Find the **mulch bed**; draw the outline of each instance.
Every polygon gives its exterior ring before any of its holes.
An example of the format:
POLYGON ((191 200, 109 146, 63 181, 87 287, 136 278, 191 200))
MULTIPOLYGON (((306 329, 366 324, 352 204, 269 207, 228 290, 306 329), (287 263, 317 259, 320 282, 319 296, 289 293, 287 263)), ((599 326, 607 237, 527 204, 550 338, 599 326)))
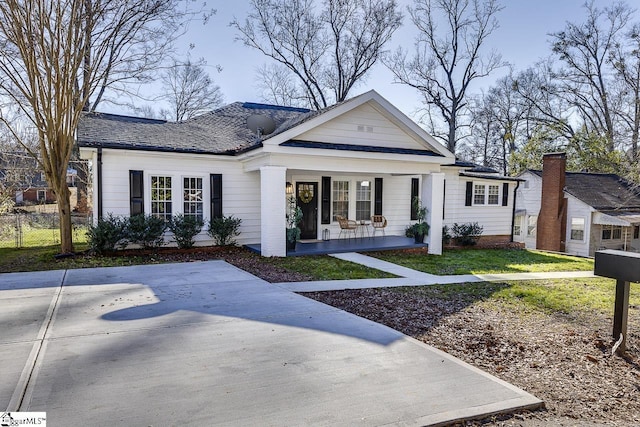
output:
POLYGON ((465 425, 528 426, 562 425, 567 426, 601 425, 640 426, 640 311, 636 306, 630 314, 630 319, 627 357, 612 356, 611 320, 595 314, 582 315, 578 318, 528 311, 495 302, 428 298, 399 290, 385 289, 366 289, 349 291, 308 293, 304 295, 388 326, 442 350, 525 390, 545 401, 546 409, 470 422, 465 425))

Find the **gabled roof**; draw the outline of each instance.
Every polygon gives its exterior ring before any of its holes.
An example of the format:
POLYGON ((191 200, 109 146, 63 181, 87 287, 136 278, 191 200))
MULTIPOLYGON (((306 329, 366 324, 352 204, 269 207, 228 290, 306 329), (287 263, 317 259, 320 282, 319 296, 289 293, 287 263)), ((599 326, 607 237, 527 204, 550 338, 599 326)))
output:
POLYGON ((118 148, 153 151, 232 155, 260 147, 261 143, 256 134, 247 127, 247 118, 253 115, 268 115, 275 121, 276 129, 268 138, 290 127, 294 123, 308 115, 317 113, 307 109, 277 106, 265 104, 235 102, 213 111, 182 122, 170 122, 163 120, 149 119, 102 113, 88 113, 80 121, 77 136, 78 144, 83 147, 118 148))
MULTIPOLYGON (((640 190, 632 184, 616 174, 607 174, 576 172, 566 172, 565 177, 565 191, 595 209, 601 211, 624 210, 636 210, 640 209, 640 190)), ((542 178, 542 171, 532 170, 528 171, 542 178)))
MULTIPOLYGON (((372 90, 365 93, 318 111, 301 108, 252 103, 233 103, 206 114, 181 122, 172 122, 101 113, 89 113, 82 117, 78 129, 77 138, 79 146, 187 153, 235 155, 261 147, 288 146, 302 147, 296 137, 367 103, 417 142, 418 149, 400 149, 382 151, 397 154, 413 154, 449 158, 453 158, 452 154, 419 126, 377 93, 372 90), (247 127, 247 119, 254 115, 269 116, 275 124, 275 131, 260 137, 247 127)), ((360 143, 357 147, 347 140, 332 144, 320 141, 306 141, 304 148, 317 148, 366 152, 380 152, 380 148, 360 143)))

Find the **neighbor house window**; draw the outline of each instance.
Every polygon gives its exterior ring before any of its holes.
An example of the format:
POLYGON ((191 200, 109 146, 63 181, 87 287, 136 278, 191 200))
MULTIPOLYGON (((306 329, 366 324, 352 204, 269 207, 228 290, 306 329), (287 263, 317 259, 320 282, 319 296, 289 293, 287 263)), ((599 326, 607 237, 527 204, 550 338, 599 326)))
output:
POLYGON ((521 215, 517 215, 514 220, 514 227, 513 232, 514 236, 520 236, 522 233, 522 224, 524 217, 521 215))
POLYGON ((485 185, 475 184, 474 187, 474 204, 477 205, 484 205, 485 203, 485 185))
POLYGON ((634 226, 633 237, 635 239, 636 239, 640 238, 640 226, 634 226))
POLYGON ((620 226, 604 225, 602 227, 602 240, 620 240, 622 236, 622 227, 620 226))
POLYGON ((163 219, 166 221, 170 220, 172 213, 172 194, 171 185, 172 178, 167 176, 151 176, 151 214, 163 219))
POLYGON ((40 202, 46 202, 46 190, 37 190, 37 201, 40 202))
POLYGON ((612 238, 615 240, 620 240, 622 236, 622 227, 618 226, 614 226, 612 234, 612 238))
POLYGON ((337 216, 343 216, 346 218, 348 217, 349 203, 349 181, 332 181, 333 190, 332 195, 333 221, 335 221, 337 216))
POLYGON ((198 218, 199 220, 203 220, 203 182, 202 178, 186 177, 183 180, 184 215, 198 218))
POLYGON ((584 241, 585 222, 585 218, 571 218, 571 224, 570 239, 578 241, 584 241))
POLYGON ((371 181, 356 181, 356 220, 369 220, 371 216, 371 181))
POLYGON ((536 235, 537 221, 537 216, 535 215, 530 215, 529 217, 528 215, 527 228, 527 236, 531 237, 535 237, 536 235))

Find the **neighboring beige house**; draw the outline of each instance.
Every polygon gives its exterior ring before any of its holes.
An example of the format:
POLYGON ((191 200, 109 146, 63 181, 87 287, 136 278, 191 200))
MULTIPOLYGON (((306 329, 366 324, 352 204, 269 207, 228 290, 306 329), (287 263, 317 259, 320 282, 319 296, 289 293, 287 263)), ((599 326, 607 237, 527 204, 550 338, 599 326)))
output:
MULTIPOLYGON (((442 249, 441 234, 444 214, 446 223, 474 221, 485 217, 490 223, 485 230, 508 235, 511 228, 514 180, 503 181, 491 174, 465 175, 467 167, 442 167, 455 164, 455 156, 423 129, 373 90, 320 111, 260 104, 237 102, 184 122, 171 122, 97 113, 88 114, 81 120, 77 137, 82 157, 93 162, 94 218, 110 213, 125 216, 144 212, 166 217, 179 213, 198 216, 205 220, 222 215, 233 215, 242 219, 240 244, 259 244, 264 256, 285 256, 285 202, 288 194, 294 194, 304 212, 301 235, 305 239, 321 239, 326 228, 335 239, 340 231, 336 216, 341 215, 356 220, 367 220, 374 214, 383 214, 389 222, 384 234, 402 236, 412 221, 411 200, 417 195, 429 210, 430 233, 428 239, 430 253, 439 254, 442 249), (498 186, 498 205, 494 203, 493 187, 487 187, 487 203, 465 207, 460 189, 467 181, 498 186)), ((198 244, 213 244, 203 231, 198 237, 198 244)))
POLYGON ((525 181, 520 184, 517 193, 515 224, 513 233, 515 241, 523 242, 527 248, 534 248, 554 250, 582 256, 593 256, 596 250, 605 249, 614 249, 640 252, 640 195, 638 188, 615 174, 606 174, 575 172, 566 172, 566 157, 564 153, 545 154, 543 171, 528 170, 519 176, 525 181), (541 223, 546 221, 546 231, 541 229, 541 223), (548 206, 544 209, 543 199, 547 201, 548 206))

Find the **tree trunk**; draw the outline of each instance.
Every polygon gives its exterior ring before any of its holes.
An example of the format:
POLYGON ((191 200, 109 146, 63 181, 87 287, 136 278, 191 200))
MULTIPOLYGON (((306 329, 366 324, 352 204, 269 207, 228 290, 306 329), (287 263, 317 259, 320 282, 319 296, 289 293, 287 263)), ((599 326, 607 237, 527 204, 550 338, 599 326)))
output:
POLYGON ((61 248, 60 252, 63 254, 72 253, 74 252, 72 237, 71 212, 70 201, 70 192, 66 183, 66 176, 56 178, 52 183, 52 188, 56 194, 60 225, 60 236, 61 248))

